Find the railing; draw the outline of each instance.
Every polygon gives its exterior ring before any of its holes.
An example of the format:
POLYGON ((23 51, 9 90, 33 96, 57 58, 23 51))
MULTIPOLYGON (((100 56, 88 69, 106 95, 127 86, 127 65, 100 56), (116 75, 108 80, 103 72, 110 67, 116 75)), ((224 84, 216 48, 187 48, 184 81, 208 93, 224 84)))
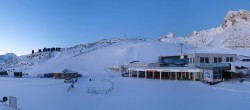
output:
POLYGON ((195 64, 197 67, 229 67, 230 65, 230 63, 199 63, 195 64))
MULTIPOLYGON (((88 87, 87 93, 100 94, 106 94, 113 90, 114 88, 114 84, 111 80, 105 79, 103 80, 101 80, 101 82, 108 83, 109 84, 107 88, 107 86, 99 87, 88 87)), ((96 81, 95 79, 94 81, 96 81)))
POLYGON ((209 67, 221 67, 230 66, 230 63, 198 63, 194 65, 196 66, 209 67))

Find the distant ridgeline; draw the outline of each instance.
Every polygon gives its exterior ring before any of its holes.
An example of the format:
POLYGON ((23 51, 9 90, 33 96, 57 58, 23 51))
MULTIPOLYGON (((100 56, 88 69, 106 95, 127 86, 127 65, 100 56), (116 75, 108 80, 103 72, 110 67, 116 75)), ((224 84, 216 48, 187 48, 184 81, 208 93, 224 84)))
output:
MULTIPOLYGON (((56 47, 51 47, 53 48, 48 48, 38 49, 38 51, 39 53, 44 52, 48 52, 61 51, 62 48, 56 47)), ((32 50, 32 54, 36 51, 32 50)))

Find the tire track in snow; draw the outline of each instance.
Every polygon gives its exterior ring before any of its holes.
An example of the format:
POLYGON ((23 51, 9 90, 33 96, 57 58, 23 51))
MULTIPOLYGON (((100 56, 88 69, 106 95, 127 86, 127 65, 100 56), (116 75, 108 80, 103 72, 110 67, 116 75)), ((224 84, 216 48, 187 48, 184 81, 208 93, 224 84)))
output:
MULTIPOLYGON (((214 89, 226 91, 238 93, 246 93, 250 95, 250 90, 248 91, 238 90, 226 88, 219 87, 211 86, 203 84, 196 84, 204 87, 206 87, 214 89)), ((250 98, 250 97, 249 96, 249 98, 250 98)))

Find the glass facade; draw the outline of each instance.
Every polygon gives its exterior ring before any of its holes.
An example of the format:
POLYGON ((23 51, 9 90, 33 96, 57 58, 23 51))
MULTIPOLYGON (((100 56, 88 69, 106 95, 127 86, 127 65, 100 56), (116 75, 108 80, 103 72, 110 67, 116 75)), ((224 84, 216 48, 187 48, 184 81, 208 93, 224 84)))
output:
POLYGON ((193 62, 189 60, 192 60, 186 57, 188 56, 181 56, 183 57, 177 56, 163 56, 159 57, 159 62, 161 67, 184 67, 188 65, 188 62, 193 62))
POLYGON ((221 79, 222 77, 222 72, 219 70, 214 70, 213 73, 213 79, 221 79))

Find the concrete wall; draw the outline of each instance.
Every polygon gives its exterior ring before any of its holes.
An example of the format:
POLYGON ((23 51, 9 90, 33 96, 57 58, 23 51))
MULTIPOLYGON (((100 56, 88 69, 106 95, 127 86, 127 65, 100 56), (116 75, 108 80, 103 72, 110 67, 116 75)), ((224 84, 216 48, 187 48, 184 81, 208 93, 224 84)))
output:
POLYGON ((190 66, 194 66, 196 63, 200 63, 200 57, 208 57, 209 59, 209 63, 214 63, 214 57, 221 57, 221 59, 222 61, 220 62, 226 62, 226 57, 232 57, 234 62, 235 61, 237 60, 237 55, 235 54, 223 54, 209 53, 194 53, 196 54, 192 54, 188 55, 189 60, 191 58, 195 59, 194 60, 194 63, 190 62, 189 63, 190 66))

